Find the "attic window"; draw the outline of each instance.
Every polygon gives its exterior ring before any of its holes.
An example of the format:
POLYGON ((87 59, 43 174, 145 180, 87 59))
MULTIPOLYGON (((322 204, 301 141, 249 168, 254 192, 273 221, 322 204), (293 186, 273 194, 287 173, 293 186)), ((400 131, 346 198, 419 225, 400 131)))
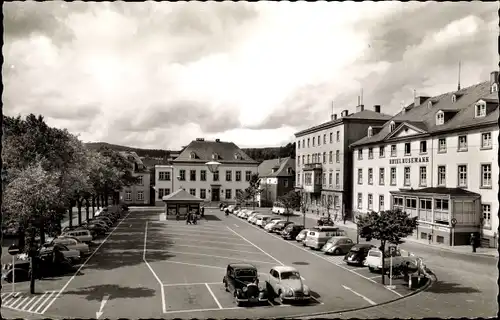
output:
POLYGON ((431 100, 430 102, 429 100, 428 104, 428 108, 432 108, 433 105, 431 100))
POLYGON ((213 153, 212 155, 212 159, 215 160, 219 159, 219 157, 217 153, 213 153))
POLYGON ((236 153, 234 155, 234 159, 236 160, 240 160, 241 159, 241 155, 240 155, 236 153))
POLYGON ((390 126, 390 130, 391 132, 395 130, 395 122, 393 121, 391 121, 390 126))
POLYGON ((491 87, 491 93, 496 92, 498 92, 498 85, 497 83, 493 83, 491 87))
POLYGON ((436 125, 443 125, 444 123, 444 113, 441 111, 439 111, 436 115, 436 125))
POLYGON ((291 174, 292 172, 292 168, 288 168, 287 170, 288 174, 291 174))
POLYGON ((482 117, 486 116, 486 103, 483 101, 479 101, 481 102, 476 103, 475 110, 475 117, 482 117))
POLYGON ((369 127, 368 130, 368 137, 372 137, 373 135, 373 131, 372 127, 369 127))
POLYGON ((190 155, 190 159, 195 159, 196 157, 196 156, 195 152, 191 152, 190 155))
POLYGON ((452 95, 452 99, 451 97, 452 103, 455 103, 457 99, 456 95, 452 95))

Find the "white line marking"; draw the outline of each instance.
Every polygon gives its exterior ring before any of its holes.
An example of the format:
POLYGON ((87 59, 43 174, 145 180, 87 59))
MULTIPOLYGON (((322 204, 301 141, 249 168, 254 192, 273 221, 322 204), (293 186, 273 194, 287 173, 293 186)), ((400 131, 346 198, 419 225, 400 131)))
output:
POLYGON ((301 280, 305 281, 306 279, 305 278, 301 276, 301 280))
POLYGON ((205 285, 208 290, 212 296, 216 303, 219 308, 219 309, 223 309, 223 308, 216 297, 208 284, 209 283, 205 283, 205 285))
POLYGON ((145 226, 144 243, 143 256, 143 260, 146 264, 160 285, 161 289, 161 293, 162 297, 161 302, 162 300, 162 310, 165 314, 166 310, 166 304, 164 290, 163 284, 162 282, 154 271, 153 269, 147 261, 146 259, 147 243, 147 238, 148 222, 147 220, 145 226))
MULTIPOLYGON (((219 230, 223 232, 224 228, 220 226, 214 226, 198 225, 195 227, 189 225, 181 224, 171 224, 159 223, 163 225, 162 226, 158 226, 152 227, 155 229, 153 230, 160 229, 179 228, 183 229, 187 229, 194 230, 192 229, 201 230, 219 230)), ((157 224, 157 223, 158 222, 154 221, 150 223, 157 224)))
POLYGON ((16 299, 11 297, 9 299, 5 300, 5 302, 1 304, 7 306, 11 303, 9 302, 11 302, 16 299))
POLYGON ((3 296, 1 297, 4 301, 8 298, 13 294, 15 293, 11 292, 10 293, 6 293, 2 294, 6 296, 3 296))
POLYGON ((198 253, 186 252, 175 251, 167 250, 167 252, 177 254, 181 254, 199 256, 204 256, 217 258, 221 259, 225 259, 241 261, 245 261, 258 263, 271 264, 276 264, 273 262, 267 262, 258 260, 254 260, 241 258, 237 258, 222 256, 215 255, 209 254, 198 253))
POLYGON ((239 228, 239 225, 235 224, 234 225, 234 226, 239 228))
POLYGON ((31 310, 35 308, 34 307, 38 305, 46 295, 49 292, 44 292, 42 296, 40 296, 38 300, 33 304, 31 306, 27 311, 29 312, 33 311, 31 310))
POLYGON ((350 291, 356 295, 360 297, 372 305, 376 305, 376 303, 365 296, 361 294, 358 293, 352 289, 344 285, 342 285, 343 288, 349 291, 350 291))
POLYGON ((274 307, 276 305, 274 303, 269 300, 268 301, 268 302, 270 305, 274 307))
POLYGON ((104 239, 99 245, 92 253, 77 270, 75 273, 68 281, 63 287, 48 304, 44 310, 40 314, 44 314, 47 310, 64 291, 84 267, 97 252, 113 233, 122 223, 124 221, 125 221, 132 211, 129 211, 129 212, 113 229, 104 239))
MULTIPOLYGON (((172 232, 168 232, 170 233, 163 235, 167 237, 167 239, 170 235, 189 236, 189 238, 198 237, 205 237, 221 239, 238 240, 240 240, 236 237, 232 237, 216 236, 204 235, 200 235, 192 233, 184 233, 172 232)), ((200 241, 204 241, 201 239, 197 240, 200 241)))
POLYGON ((381 275, 379 275, 375 276, 369 277, 369 279, 373 279, 381 277, 381 275))
POLYGON ((11 307, 14 308, 18 308, 25 302, 30 298, 28 297, 24 297, 26 298, 22 299, 20 303, 15 305, 14 307, 14 303, 11 307))
MULTIPOLYGON (((244 250, 229 249, 217 247, 202 246, 186 245, 176 244, 175 246, 187 247, 194 248, 206 249, 215 250, 229 251, 245 253, 262 255, 263 254, 259 252, 243 251, 244 250)), ((149 249, 148 252, 168 252, 168 249, 149 249)))
POLYGON ((227 227, 228 229, 243 239, 268 256, 277 262, 281 265, 284 266, 284 264, 280 261, 272 256, 268 253, 256 245, 254 244, 250 241, 233 230, 231 228, 227 227))
MULTIPOLYGON (((37 313, 43 314, 50 304, 49 302, 48 306, 42 311, 44 312, 40 312, 40 310, 45 304, 45 303, 49 301, 52 296, 55 292, 56 291, 51 291, 47 298, 42 302, 34 312, 37 313)), ((56 299, 52 300, 55 301, 55 300, 56 299)))
POLYGON ((323 305, 325 304, 316 298, 312 296, 311 295, 311 299, 312 299, 318 303, 318 304, 323 305))
POLYGON ((16 299, 11 304, 10 302, 7 306, 6 304, 7 307, 11 307, 11 308, 22 299, 22 296, 20 296, 16 299))
POLYGON ((202 309, 182 310, 178 310, 166 311, 164 312, 165 314, 178 313, 200 312, 213 311, 230 310, 243 309, 243 307, 232 307, 228 308, 221 308, 223 309, 215 308, 202 309))
POLYGON ((33 297, 31 297, 33 298, 29 300, 23 307, 22 309, 21 307, 21 310, 25 310, 30 304, 31 306, 31 304, 37 297, 35 296, 33 297))
MULTIPOLYGON (((199 243, 201 240, 197 239, 189 239, 181 237, 169 237, 169 239, 178 239, 189 242, 195 242, 199 243)), ((209 243, 228 244, 228 242, 216 241, 202 240, 205 244, 206 243, 209 243)), ((252 247, 252 245, 243 244, 237 243, 231 243, 231 246, 239 246, 252 247)), ((174 244, 176 243, 174 240, 173 242, 169 242, 174 244)))
POLYGON ((223 282, 210 282, 208 283, 185 283, 167 284, 163 284, 164 287, 182 286, 186 286, 203 285, 207 285, 205 284, 211 285, 220 284, 223 282))
POLYGON ((366 266, 365 268, 358 268, 350 269, 354 271, 362 270, 366 270, 366 266))
POLYGON ((165 263, 171 263, 185 265, 193 266, 198 267, 202 267, 213 268, 225 270, 227 269, 223 267, 221 267, 209 265, 196 264, 190 263, 181 262, 165 260, 160 262, 165 263))

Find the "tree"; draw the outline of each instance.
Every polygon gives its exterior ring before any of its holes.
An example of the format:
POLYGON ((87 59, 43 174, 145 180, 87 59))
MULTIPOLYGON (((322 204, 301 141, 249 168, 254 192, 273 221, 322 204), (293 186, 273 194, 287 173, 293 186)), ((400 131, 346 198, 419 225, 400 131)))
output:
POLYGON ((260 179, 257 173, 254 174, 253 173, 249 182, 249 187, 245 189, 245 191, 248 195, 250 200, 251 199, 252 199, 253 205, 253 209, 255 209, 256 196, 261 193, 260 186, 260 179))
POLYGON ((360 215, 357 218, 359 236, 366 239, 368 241, 375 239, 380 240, 381 244, 380 249, 382 252, 382 284, 385 284, 385 248, 386 242, 397 245, 403 243, 402 239, 413 233, 413 231, 418 227, 418 217, 410 217, 407 213, 398 209, 396 210, 390 210, 379 212, 381 213, 372 212, 364 216, 360 215))
POLYGON ((294 210, 295 209, 300 208, 301 202, 301 197, 300 193, 294 190, 292 190, 283 196, 279 198, 279 200, 284 206, 286 211, 287 217, 287 221, 289 221, 290 213, 290 209, 294 210))
POLYGON ((245 190, 243 191, 237 192, 236 197, 236 201, 241 205, 239 206, 244 206, 246 204, 250 197, 247 191, 245 190))
POLYGON ((327 211, 327 214, 328 220, 331 220, 331 216, 330 211, 332 209, 333 205, 333 196, 331 195, 327 195, 329 196, 326 196, 325 204, 324 204, 327 211))

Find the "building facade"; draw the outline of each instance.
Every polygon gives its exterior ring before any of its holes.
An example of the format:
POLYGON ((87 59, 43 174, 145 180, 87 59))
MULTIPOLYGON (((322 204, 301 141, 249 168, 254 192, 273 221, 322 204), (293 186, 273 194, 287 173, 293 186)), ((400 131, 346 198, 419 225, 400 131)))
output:
POLYGON ((261 191, 257 198, 260 207, 270 207, 282 196, 295 189, 295 160, 290 157, 282 158, 267 160, 264 161, 259 165, 258 170, 260 181, 260 187, 261 191))
POLYGON ((349 145, 363 137, 369 126, 380 126, 391 117, 380 112, 380 105, 375 105, 372 110, 365 110, 363 105, 359 105, 355 114, 349 114, 347 109, 342 112, 339 118, 335 113, 329 122, 295 133, 296 141, 296 189, 301 190, 306 194, 308 210, 324 212, 329 209, 329 213, 350 215, 352 207, 351 203, 352 177, 352 159, 349 145))
POLYGON ((163 205, 162 198, 181 187, 192 195, 210 202, 236 202, 236 194, 246 189, 253 174, 257 174, 258 163, 251 158, 232 142, 224 142, 219 140, 209 141, 200 138, 191 142, 170 165, 155 165, 155 205, 163 205), (211 173, 206 164, 210 161, 217 161, 221 164, 217 172, 211 173))
POLYGON ((120 200, 128 205, 141 205, 141 206, 150 204, 150 189, 151 191, 150 182, 151 176, 149 171, 143 163, 139 156, 134 152, 120 152, 121 155, 125 157, 131 163, 132 169, 132 175, 138 178, 139 182, 136 184, 128 187, 124 187, 120 192, 120 200))
POLYGON ((469 244, 470 234, 475 232, 481 237, 483 246, 495 246, 497 241, 498 219, 498 119, 498 72, 493 72, 489 81, 434 97, 417 97, 413 103, 405 108, 382 126, 368 128, 365 137, 351 145, 353 152, 353 174, 355 180, 352 200, 358 212, 380 211, 399 208, 419 218, 419 226, 413 237, 450 245, 469 244))

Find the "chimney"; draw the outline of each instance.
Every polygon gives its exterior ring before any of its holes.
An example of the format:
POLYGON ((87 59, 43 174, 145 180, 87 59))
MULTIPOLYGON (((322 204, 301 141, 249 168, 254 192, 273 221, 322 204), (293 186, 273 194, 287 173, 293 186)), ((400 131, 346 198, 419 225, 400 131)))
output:
POLYGON ((381 106, 379 105, 374 105, 373 110, 374 108, 374 112, 379 113, 381 112, 381 106))
POLYGON ((220 139, 217 139, 214 141, 219 142, 220 142, 220 139))
POLYGON ((332 114, 333 120, 337 120, 337 114, 333 114, 333 116, 332 114))
POLYGON ((356 108, 356 112, 360 112, 364 111, 364 106, 363 104, 359 104, 356 108))
POLYGON ((490 85, 493 85, 494 83, 498 83, 499 79, 498 80, 499 74, 499 72, 497 71, 493 71, 492 73, 491 71, 490 78, 490 85))
POLYGON ((196 138, 196 141, 204 141, 204 138, 196 138))
POLYGON ((341 117, 346 117, 348 114, 348 110, 343 110, 341 113, 341 117))

